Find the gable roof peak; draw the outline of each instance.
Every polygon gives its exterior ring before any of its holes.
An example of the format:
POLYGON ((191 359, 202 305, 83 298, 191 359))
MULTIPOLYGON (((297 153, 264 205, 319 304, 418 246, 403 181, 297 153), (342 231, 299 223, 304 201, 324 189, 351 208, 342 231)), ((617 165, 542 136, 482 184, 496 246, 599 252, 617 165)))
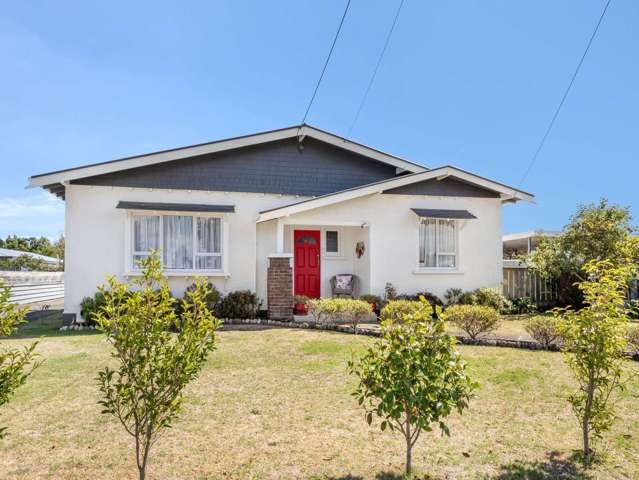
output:
POLYGON ((63 184, 72 180, 161 163, 183 159, 201 155, 235 149, 303 136, 311 137, 317 140, 352 152, 377 161, 391 165, 401 170, 414 173, 428 170, 427 168, 401 158, 345 138, 304 123, 299 125, 205 143, 154 152, 71 168, 36 175, 29 177, 29 187, 45 187, 52 184, 63 184))

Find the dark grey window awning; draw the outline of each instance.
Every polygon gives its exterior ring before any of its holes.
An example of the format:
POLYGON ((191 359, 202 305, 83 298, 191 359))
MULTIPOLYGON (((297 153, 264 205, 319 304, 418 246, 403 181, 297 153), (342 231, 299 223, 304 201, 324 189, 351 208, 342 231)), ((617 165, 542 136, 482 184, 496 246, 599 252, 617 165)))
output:
POLYGON ((466 210, 433 209, 422 209, 414 208, 410 209, 421 218, 431 218, 454 219, 476 219, 477 217, 473 215, 473 214, 466 210))
POLYGON ((167 203, 147 202, 119 201, 116 208, 120 209, 137 210, 177 211, 190 212, 223 212, 230 213, 235 212, 235 205, 220 205, 198 204, 167 203))

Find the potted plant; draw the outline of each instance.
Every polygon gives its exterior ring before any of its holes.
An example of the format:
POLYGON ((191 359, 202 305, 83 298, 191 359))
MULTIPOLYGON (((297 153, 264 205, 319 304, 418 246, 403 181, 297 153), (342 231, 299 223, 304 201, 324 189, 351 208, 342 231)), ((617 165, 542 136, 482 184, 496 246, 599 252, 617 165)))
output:
POLYGON ((369 294, 364 294, 366 295, 361 295, 359 299, 366 302, 371 304, 372 312, 378 315, 383 302, 380 296, 369 294))
POLYGON ((309 299, 309 297, 302 295, 294 295, 294 314, 299 315, 308 315, 308 307, 307 303, 309 299))

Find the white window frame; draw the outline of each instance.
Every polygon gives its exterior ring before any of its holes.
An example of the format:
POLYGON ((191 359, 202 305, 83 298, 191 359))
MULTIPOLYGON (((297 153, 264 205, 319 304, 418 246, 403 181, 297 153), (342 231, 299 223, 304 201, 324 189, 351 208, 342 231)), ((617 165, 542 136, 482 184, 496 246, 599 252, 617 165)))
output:
POLYGON ((133 210, 127 212, 125 235, 125 271, 127 275, 135 275, 141 273, 135 264, 134 255, 146 255, 151 252, 139 252, 134 250, 134 231, 133 222, 136 217, 145 216, 160 216, 159 235, 159 249, 162 263, 163 263, 164 229, 163 218, 170 216, 185 216, 192 217, 193 236, 193 255, 191 268, 183 269, 165 269, 164 273, 168 276, 190 276, 194 275, 213 276, 229 276, 228 271, 229 252, 228 243, 228 223, 226 214, 201 212, 153 211, 148 210, 133 210), (199 252, 197 238, 197 218, 220 218, 220 252, 199 252), (197 256, 203 257, 208 256, 221 257, 221 269, 195 269, 197 256))
POLYGON ((418 225, 418 244, 417 261, 418 269, 424 271, 440 271, 444 272, 459 271, 460 267, 459 262, 460 258, 459 251, 459 239, 460 223, 457 219, 427 217, 420 217, 418 225), (420 262, 420 254, 422 246, 422 242, 425 242, 425 238, 422 238, 421 228, 421 224, 428 220, 436 220, 435 235, 436 240, 435 251, 436 266, 427 266, 420 262), (454 227, 454 243, 455 248, 454 252, 445 252, 439 250, 439 222, 448 222, 452 220, 454 227), (439 255, 444 256, 446 255, 455 257, 454 266, 451 267, 439 266, 439 255))
POLYGON ((322 229, 322 241, 324 245, 324 251, 325 257, 332 257, 336 258, 338 257, 342 257, 342 232, 340 228, 334 227, 326 227, 322 229), (328 231, 333 231, 337 232, 337 252, 329 252, 327 248, 327 241, 326 236, 328 231))

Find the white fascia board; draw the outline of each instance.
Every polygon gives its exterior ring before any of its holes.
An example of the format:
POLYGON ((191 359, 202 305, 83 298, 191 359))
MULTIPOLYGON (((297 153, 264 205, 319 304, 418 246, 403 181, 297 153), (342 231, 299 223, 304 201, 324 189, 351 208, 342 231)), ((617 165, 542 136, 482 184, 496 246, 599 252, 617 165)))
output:
POLYGON ((509 197, 510 201, 525 200, 533 202, 534 196, 529 194, 458 169, 454 167, 447 166, 439 168, 392 179, 319 197, 269 211, 264 212, 259 215, 257 221, 258 223, 288 216, 302 212, 381 192, 387 190, 422 181, 441 177, 442 175, 455 177, 473 184, 492 190, 509 197))
POLYGON ((329 133, 307 126, 294 127, 198 145, 142 155, 108 162, 65 170, 48 174, 29 177, 29 187, 39 187, 50 184, 66 182, 77 179, 166 162, 254 145, 297 137, 301 138, 308 136, 316 139, 367 157, 411 172, 426 172, 426 168, 366 146, 355 143, 329 133))

